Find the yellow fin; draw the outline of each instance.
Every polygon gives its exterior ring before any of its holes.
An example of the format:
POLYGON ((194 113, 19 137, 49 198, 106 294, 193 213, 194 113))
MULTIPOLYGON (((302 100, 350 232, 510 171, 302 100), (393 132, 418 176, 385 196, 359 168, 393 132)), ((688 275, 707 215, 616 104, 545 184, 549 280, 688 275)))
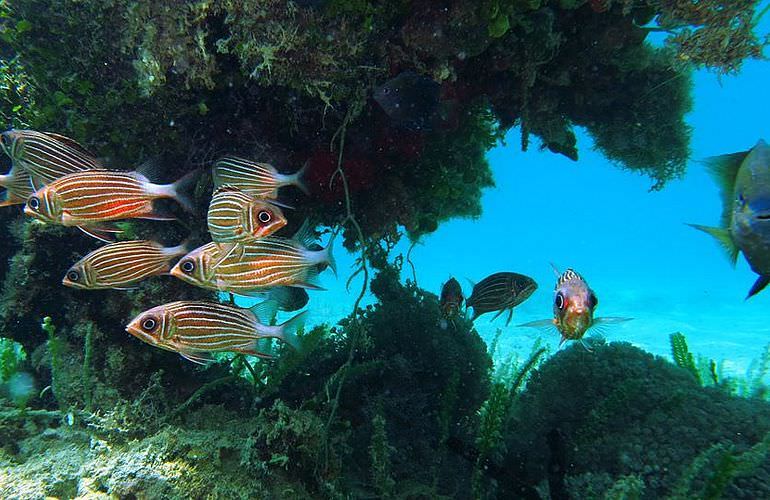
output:
POLYGON ((740 152, 716 156, 705 159, 706 167, 715 179, 720 190, 720 194, 722 198, 723 210, 721 219, 723 227, 729 227, 731 219, 734 197, 734 188, 737 175, 739 170, 749 151, 740 152))
POLYGON ((732 265, 735 266, 738 256, 739 250, 732 238, 729 230, 721 228, 705 226, 694 224, 688 224, 689 226, 707 233, 717 240, 726 252, 729 259, 732 265))

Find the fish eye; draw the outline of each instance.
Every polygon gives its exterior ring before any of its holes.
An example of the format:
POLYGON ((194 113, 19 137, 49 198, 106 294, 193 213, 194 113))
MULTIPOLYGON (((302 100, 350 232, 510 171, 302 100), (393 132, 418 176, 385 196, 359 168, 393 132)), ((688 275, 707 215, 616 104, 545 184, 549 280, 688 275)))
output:
POLYGON ((180 267, 183 272, 187 273, 192 273, 195 269, 195 264, 193 260, 191 259, 190 259, 183 261, 180 267))
POLYGON ((746 204, 746 200, 743 194, 744 193, 739 193, 737 198, 737 202, 742 206, 743 206, 746 204))
POLYGON ((158 323, 157 322, 154 318, 150 317, 147 318, 142 321, 142 329, 146 331, 151 332, 156 328, 158 323))
POLYGON ((269 211, 263 210, 258 213, 258 220, 262 223, 267 223, 271 221, 272 217, 271 213, 269 211))
POLYGON ((72 270, 67 273, 67 279, 72 282, 76 282, 79 280, 80 276, 78 272, 73 270, 72 270))
POLYGON ((555 304, 558 309, 563 309, 565 304, 564 298, 563 294, 560 292, 556 294, 555 300, 555 304))
POLYGON ((31 196, 28 200, 27 204, 30 208, 34 210, 38 210, 40 206, 40 199, 34 196, 31 196))

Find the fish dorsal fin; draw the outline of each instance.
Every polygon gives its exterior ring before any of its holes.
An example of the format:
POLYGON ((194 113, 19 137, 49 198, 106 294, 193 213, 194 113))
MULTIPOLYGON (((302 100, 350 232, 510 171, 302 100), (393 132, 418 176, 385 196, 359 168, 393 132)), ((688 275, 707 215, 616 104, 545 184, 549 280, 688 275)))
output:
POLYGON ((277 313, 278 307, 278 302, 274 300, 268 299, 249 308, 256 317, 259 322, 264 325, 269 325, 277 313))
POLYGON ((225 184, 218 187, 216 187, 213 193, 213 197, 219 194, 224 192, 228 192, 243 193, 243 190, 231 184, 225 184))
POLYGON ((160 177, 160 173, 162 172, 162 168, 157 158, 152 158, 144 162, 137 167, 134 172, 139 175, 144 177, 152 183, 157 184, 160 177))
POLYGON ((56 133, 48 132, 43 133, 56 141, 60 142, 84 155, 91 157, 95 162, 97 161, 95 155, 90 151, 83 146, 72 139, 68 137, 56 133))
POLYGON ((294 235, 292 239, 300 243, 304 248, 308 248, 314 243, 315 239, 315 235, 313 230, 308 219, 305 219, 302 225, 294 235))
POLYGON ((561 277, 561 272, 560 272, 555 264, 551 262, 550 264, 554 273, 557 278, 561 277))
POLYGON ((723 205, 722 220, 722 225, 727 228, 731 221, 735 181, 741 165, 750 151, 739 152, 711 157, 704 160, 706 167, 715 179, 719 187, 723 205))
POLYGON ((686 224, 692 227, 707 233, 716 239, 725 251, 731 264, 735 266, 738 257, 739 249, 733 240, 728 229, 712 227, 694 224, 686 224))

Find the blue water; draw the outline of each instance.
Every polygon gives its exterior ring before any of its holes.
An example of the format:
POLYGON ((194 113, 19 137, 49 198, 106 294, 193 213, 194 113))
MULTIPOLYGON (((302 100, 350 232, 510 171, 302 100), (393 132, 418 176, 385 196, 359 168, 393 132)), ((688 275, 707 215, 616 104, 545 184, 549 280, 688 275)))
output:
MULTIPOLYGON (((517 308, 510 326, 505 326, 504 317, 490 323, 491 314, 480 317, 475 326, 488 342, 502 328, 501 351, 528 352, 534 340, 541 336, 555 351, 559 341, 558 335, 544 335, 537 330, 514 327, 519 323, 551 317, 554 277, 551 262, 561 270, 571 266, 583 275, 599 297, 598 315, 633 317, 633 321, 613 327, 605 335, 609 341, 624 340, 657 354, 669 355, 669 334, 678 330, 686 335, 692 352, 724 362, 726 371, 742 372, 770 341, 770 291, 765 291, 747 301, 743 299, 756 278, 741 256, 734 269, 712 237, 686 226, 687 222, 718 226, 721 205, 717 187, 699 160, 709 156, 747 150, 760 138, 770 139, 769 61, 748 61, 739 76, 719 76, 702 70, 694 75, 693 109, 686 119, 693 128, 691 160, 685 178, 668 183, 663 191, 651 192, 651 179, 616 167, 594 150, 591 138, 582 130, 578 132, 579 162, 573 162, 561 156, 539 150, 535 142, 526 153, 520 150, 519 129, 511 130, 505 141, 488 153, 497 186, 483 192, 483 215, 476 220, 448 220, 411 251, 419 285, 438 294, 442 283, 451 276, 458 277, 469 295, 471 284, 496 271, 515 271, 534 277, 540 288, 529 300, 517 308)), ((312 293, 311 322, 332 322, 348 314, 362 282, 355 280, 347 292, 345 286, 354 258, 339 248, 336 252, 340 274, 338 280, 326 272, 322 281, 329 291, 312 293)), ((404 242, 396 249, 405 254, 409 244, 404 242)), ((412 278, 407 267, 403 278, 412 278)))

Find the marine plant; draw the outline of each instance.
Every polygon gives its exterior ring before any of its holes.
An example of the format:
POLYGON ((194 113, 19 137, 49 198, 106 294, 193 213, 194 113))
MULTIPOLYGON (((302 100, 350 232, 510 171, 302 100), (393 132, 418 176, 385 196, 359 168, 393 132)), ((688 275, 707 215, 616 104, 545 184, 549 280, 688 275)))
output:
MULTIPOLYGON (((478 428, 475 440, 477 454, 473 471, 472 484, 473 498, 480 498, 489 496, 483 492, 489 487, 483 481, 484 470, 488 468, 490 463, 499 463, 505 454, 504 431, 509 422, 511 411, 515 404, 519 393, 526 385, 526 380, 542 360, 547 351, 538 341, 533 345, 529 357, 523 361, 519 361, 513 356, 500 363, 490 372, 491 386, 488 399, 483 403, 478 413, 478 428)), ((490 357, 494 356, 501 330, 498 330, 490 347, 490 357)))
POLYGON ((672 357, 677 365, 678 366, 688 371, 694 376, 698 383, 703 383, 698 368, 696 367, 693 355, 689 350, 687 345, 685 336, 681 332, 676 332, 669 335, 671 347, 672 357))

